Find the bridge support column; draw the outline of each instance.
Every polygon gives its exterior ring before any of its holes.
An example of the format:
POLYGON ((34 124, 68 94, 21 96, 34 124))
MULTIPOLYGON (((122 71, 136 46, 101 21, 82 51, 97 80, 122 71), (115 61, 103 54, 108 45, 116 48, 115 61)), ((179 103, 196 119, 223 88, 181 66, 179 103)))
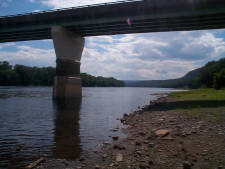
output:
POLYGON ((55 99, 73 99, 82 97, 82 86, 80 76, 80 62, 84 46, 85 40, 84 38, 79 36, 72 32, 60 26, 53 26, 51 32, 52 30, 52 37, 54 45, 56 56, 57 57, 56 64, 56 76, 54 80, 53 97, 55 99))

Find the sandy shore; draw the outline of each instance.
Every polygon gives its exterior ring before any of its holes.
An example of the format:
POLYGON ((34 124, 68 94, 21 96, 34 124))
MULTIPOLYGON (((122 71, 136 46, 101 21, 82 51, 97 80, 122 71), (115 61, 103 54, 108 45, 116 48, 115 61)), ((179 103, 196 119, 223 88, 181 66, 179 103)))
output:
POLYGON ((197 118, 183 115, 169 108, 166 103, 176 102, 176 100, 169 98, 164 95, 141 110, 128 115, 126 113, 120 121, 128 127, 123 131, 128 135, 125 139, 121 139, 114 138, 113 143, 104 143, 100 150, 95 152, 87 152, 79 159, 75 161, 49 159, 35 168, 42 169, 50 168, 69 169, 93 168, 98 169, 103 168, 107 169, 113 168, 124 169, 128 168, 135 169, 187 169, 225 169, 225 123, 220 123, 216 124, 212 122, 204 121, 197 118))

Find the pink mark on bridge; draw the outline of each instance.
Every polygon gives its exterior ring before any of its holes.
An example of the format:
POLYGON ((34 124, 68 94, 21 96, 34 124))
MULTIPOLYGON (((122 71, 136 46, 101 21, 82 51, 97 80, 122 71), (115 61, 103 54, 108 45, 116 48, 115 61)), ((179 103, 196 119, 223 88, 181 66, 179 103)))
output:
POLYGON ((131 22, 129 17, 127 20, 127 24, 130 26, 131 26, 131 22))

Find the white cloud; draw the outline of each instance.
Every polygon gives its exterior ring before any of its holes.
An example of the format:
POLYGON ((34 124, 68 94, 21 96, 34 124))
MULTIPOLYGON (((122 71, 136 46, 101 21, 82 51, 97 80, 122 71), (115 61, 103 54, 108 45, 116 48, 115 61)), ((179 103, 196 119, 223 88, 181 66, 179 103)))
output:
POLYGON ((28 46, 21 45, 17 45, 15 49, 15 51, 10 51, 0 50, 0 60, 3 61, 8 61, 12 64, 21 64, 33 66, 54 66, 55 64, 55 53, 53 49, 48 49, 50 50, 36 48, 28 46))
POLYGON ((112 2, 116 2, 120 0, 41 0, 41 3, 47 6, 55 8, 65 8, 79 6, 89 5, 94 4, 105 3, 112 2))
POLYGON ((14 46, 17 44, 13 42, 9 42, 7 43, 2 44, 3 47, 7 47, 14 46))
POLYGON ((93 37, 87 38, 88 40, 87 46, 84 51, 82 59, 82 71, 96 75, 109 76, 113 76, 120 79, 164 79, 181 77, 182 76, 189 71, 199 67, 211 60, 218 59, 225 56, 225 42, 223 38, 219 38, 214 35, 213 31, 196 31, 192 32, 172 32, 168 33, 134 34, 119 36, 111 36, 93 37))
POLYGON ((32 12, 37 13, 35 12, 40 12, 42 10, 33 10, 32 12))
POLYGON ((12 42, 8 42, 10 43, 1 43, 0 45, 0 49, 4 48, 5 47, 11 47, 16 45, 16 43, 12 42))
MULTIPOLYGON (((165 79, 181 77, 182 76, 189 71, 199 67, 212 60, 216 60, 225 56, 225 39, 215 36, 224 33, 224 30, 216 31, 205 31, 183 32, 158 33, 140 34, 134 34, 114 36, 108 36, 90 37, 86 38, 86 43, 82 58, 81 71, 89 73, 96 76, 101 76, 114 77, 125 80, 144 79, 165 79)), ((11 43, 0 45, 0 61, 7 60, 14 64, 23 64, 33 66, 55 66, 55 56, 54 49, 41 49, 37 47, 30 47, 28 43, 25 45, 11 43), (11 51, 9 48, 15 49, 11 51)), ((42 41, 47 44, 52 42, 52 40, 42 41)))

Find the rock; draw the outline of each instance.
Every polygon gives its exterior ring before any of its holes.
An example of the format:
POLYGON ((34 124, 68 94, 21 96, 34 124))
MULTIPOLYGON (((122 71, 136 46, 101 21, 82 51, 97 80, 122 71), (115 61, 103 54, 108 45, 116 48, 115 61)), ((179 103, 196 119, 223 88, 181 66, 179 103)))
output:
POLYGON ((113 148, 116 149, 123 150, 127 149, 122 145, 119 145, 115 144, 113 148))
POLYGON ((191 169, 191 164, 187 161, 186 160, 183 164, 183 169, 191 169))
POLYGON ((120 138, 117 136, 113 136, 112 139, 114 140, 118 140, 120 138))
POLYGON ((109 143, 111 142, 105 142, 102 144, 107 145, 111 144, 109 143))
POLYGON ((120 153, 119 152, 116 156, 116 161, 118 162, 122 162, 123 160, 123 155, 120 153))
POLYGON ((82 156, 79 160, 80 161, 84 161, 85 160, 82 156))
POLYGON ((150 164, 148 165, 152 165, 153 163, 154 162, 150 160, 148 163, 150 164))
POLYGON ((119 130, 117 129, 112 129, 109 131, 116 132, 119 130))
POLYGON ((103 154, 102 157, 102 159, 104 162, 107 157, 107 154, 103 154))
POLYGON ((164 129, 160 129, 160 130, 155 131, 155 135, 158 137, 162 137, 166 136, 170 133, 169 130, 164 129))
POLYGON ((138 146, 140 146, 142 144, 139 142, 134 143, 138 146))
POLYGON ((140 169, 148 169, 150 167, 145 164, 140 164, 139 168, 140 166, 140 169))
POLYGON ((97 165, 96 164, 95 169, 100 169, 100 167, 101 166, 97 165))
POLYGON ((154 143, 150 143, 149 142, 148 147, 154 147, 154 143))
POLYGON ((127 115, 125 112, 124 117, 128 117, 128 113, 127 115))
POLYGON ((111 167, 115 166, 114 165, 114 163, 112 163, 108 166, 111 167))
POLYGON ((145 136, 146 134, 143 132, 142 132, 137 133, 141 136, 145 136))
POLYGON ((141 151, 136 151, 136 152, 139 156, 143 154, 142 153, 141 151))
POLYGON ((120 119, 121 123, 124 123, 126 121, 124 119, 120 119))
POLYGON ((145 139, 144 144, 148 144, 149 142, 150 141, 146 140, 145 139))

